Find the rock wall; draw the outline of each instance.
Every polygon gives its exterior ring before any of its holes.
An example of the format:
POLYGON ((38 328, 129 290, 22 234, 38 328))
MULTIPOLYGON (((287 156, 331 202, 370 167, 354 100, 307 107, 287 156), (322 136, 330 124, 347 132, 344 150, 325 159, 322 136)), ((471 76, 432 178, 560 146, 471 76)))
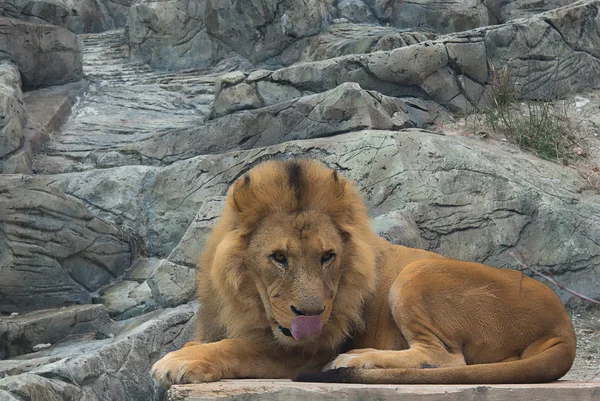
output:
MULTIPOLYGON (((108 221, 139 215, 143 208, 148 222, 140 227, 138 220, 124 223, 146 234, 145 240, 150 254, 164 257, 188 234, 184 234, 208 197, 225 194, 231 182, 259 162, 274 157, 289 157, 296 155, 320 159, 357 183, 374 218, 374 224, 378 232, 396 243, 432 250, 456 258, 477 261, 499 267, 517 267, 509 251, 519 250, 528 264, 548 269, 565 281, 593 296, 600 296, 600 288, 597 284, 600 243, 596 229, 600 195, 588 193, 589 184, 574 171, 524 154, 516 155, 509 149, 503 150, 477 139, 442 136, 419 130, 402 131, 360 131, 328 138, 304 140, 263 148, 190 158, 165 167, 139 169, 136 177, 124 181, 125 174, 131 177, 131 167, 68 174, 54 184, 67 193, 86 200, 108 221), (127 193, 130 202, 115 204, 110 192, 127 193)), ((572 299, 570 294, 561 292, 564 301, 572 299)), ((177 253, 185 252, 179 245, 177 253)))
POLYGON ((103 285, 120 276, 130 264, 136 254, 135 244, 126 233, 94 216, 84 205, 49 187, 39 180, 29 176, 13 175, 0 175, 0 247, 2 268, 0 272, 0 313, 19 312, 78 303, 90 303, 94 292, 103 285))
POLYGON ((22 146, 24 142, 23 132, 27 117, 27 113, 23 101, 23 96, 21 88, 21 78, 17 66, 8 60, 0 61, 0 166, 0 173, 4 171, 5 165, 7 170, 12 170, 13 158, 15 154, 22 146))
POLYGON ((406 1, 370 0, 313 0, 300 2, 288 0, 274 2, 270 0, 251 1, 243 0, 216 1, 206 0, 141 0, 132 6, 128 21, 129 42, 134 56, 159 69, 203 68, 223 62, 248 68, 248 64, 289 65, 298 61, 337 56, 344 54, 360 54, 368 51, 383 50, 404 46, 408 35, 431 35, 432 31, 442 34, 468 31, 473 29, 506 22, 523 17, 532 17, 542 12, 575 2, 571 0, 544 0, 533 3, 522 1, 444 1, 428 0, 406 1), (346 23, 342 29, 335 28, 336 23, 346 23))
POLYGON ((81 40, 75 35, 60 27, 22 22, 17 20, 0 17, 0 53, 14 61, 20 71, 23 87, 28 89, 63 84, 82 79, 83 75, 82 64, 82 52, 83 48, 81 40))
POLYGON ((129 12, 129 7, 133 4, 134 0, 20 0, 5 0, 0 6, 0 16, 6 17, 39 24, 47 24, 61 27, 75 33, 85 33, 100 32, 124 26, 129 12))

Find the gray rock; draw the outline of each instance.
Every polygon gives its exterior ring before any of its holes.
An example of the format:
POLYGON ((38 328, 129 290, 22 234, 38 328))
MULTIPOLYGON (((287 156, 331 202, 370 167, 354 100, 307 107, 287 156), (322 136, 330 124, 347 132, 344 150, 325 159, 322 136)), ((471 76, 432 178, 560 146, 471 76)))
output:
MULTIPOLYGON (((296 96, 297 91, 274 92, 270 95, 261 91, 277 85, 264 85, 259 81, 251 85, 254 92, 247 94, 255 98, 260 97, 263 104, 269 101, 282 101, 277 104, 255 110, 242 111, 211 120, 203 124, 181 129, 172 129, 166 132, 152 132, 153 135, 141 136, 134 142, 122 142, 124 135, 107 135, 105 144, 108 152, 99 146, 92 153, 90 145, 82 145, 62 136, 48 144, 45 148, 52 151, 53 157, 62 156, 72 159, 76 157, 81 162, 77 166, 83 169, 138 164, 165 165, 201 154, 222 152, 234 149, 246 149, 274 144, 289 140, 326 136, 363 128, 394 129, 405 127, 427 127, 451 117, 434 102, 407 98, 397 99, 362 90, 356 83, 346 83, 330 91, 313 95, 304 96, 295 100, 285 98, 296 96)), ((243 105, 230 97, 231 91, 222 96, 218 96, 212 114, 219 115, 235 110, 243 105)), ((49 157, 45 157, 46 165, 36 162, 37 169, 52 172, 69 172, 74 163, 48 165, 49 157)), ((139 174, 146 174, 147 170, 135 168, 122 176, 123 180, 137 187, 139 174)), ((115 200, 119 199, 120 195, 115 195, 115 200)), ((132 188, 125 192, 138 189, 132 188)))
POLYGON ((404 30, 389 26, 369 25, 336 21, 317 35, 298 40, 285 49, 281 53, 266 61, 267 65, 280 65, 287 66, 299 62, 324 60, 344 55, 357 54, 365 54, 382 50, 387 51, 433 39, 437 37, 434 33, 404 30))
MULTIPOLYGON (((242 83, 226 86, 222 83, 218 83, 217 86, 218 95, 214 101, 212 117, 219 117, 240 110, 261 108, 262 103, 253 87, 246 83, 242 83)), ((278 92, 274 92, 279 95, 278 98, 283 98, 285 101, 285 95, 281 96, 278 92)), ((282 87, 286 92, 290 92, 290 88, 282 87)), ((296 90, 295 97, 299 97, 300 93, 296 90)))
MULTIPOLYGON (((92 166, 104 168, 116 165, 140 164, 139 156, 126 150, 129 146, 149 137, 160 135, 166 131, 201 125, 205 120, 213 99, 215 76, 199 76, 197 70, 178 73, 164 73, 152 71, 146 66, 130 61, 122 31, 112 31, 96 35, 84 36, 86 52, 86 75, 93 83, 79 99, 71 113, 71 117, 61 128, 60 132, 44 145, 33 161, 33 170, 42 173, 56 173, 86 170, 92 166), (116 152, 120 147, 124 152, 116 152)), ((147 159, 148 164, 159 163, 147 159)), ((51 102, 44 107, 54 107, 51 102)))
MULTIPOLYGON (((140 284, 146 281, 146 280, 152 273, 155 269, 158 264, 162 260, 157 258, 148 258, 142 257, 135 260, 124 276, 125 279, 135 281, 140 284)), ((179 262, 173 261, 175 263, 179 262)))
POLYGON ((137 0, 105 0, 100 4, 104 3, 109 14, 112 19, 115 28, 123 27, 126 25, 128 16, 129 14, 130 8, 137 0))
POLYGON ((0 336, 3 340, 0 346, 0 359, 6 359, 33 352, 36 345, 49 343, 53 344, 75 338, 79 336, 94 333, 102 327, 111 321, 105 307, 101 305, 82 305, 59 309, 52 309, 34 312, 11 317, 1 318, 0 323, 0 336))
POLYGON ((377 2, 385 8, 378 13, 390 16, 385 20, 395 26, 403 28, 426 28, 433 29, 439 32, 444 33, 464 31, 492 24, 496 22, 483 2, 471 0, 466 1, 458 0, 447 1, 431 0, 417 0, 414 1, 377 2))
POLYGON ((469 112, 482 91, 488 91, 493 79, 489 67, 493 65, 495 69, 508 68, 522 97, 549 100, 587 88, 600 88, 600 64, 597 50, 600 46, 600 36, 595 28, 595 16, 598 12, 598 2, 589 1, 549 12, 528 20, 517 20, 504 25, 487 27, 445 36, 433 41, 421 43, 388 51, 378 51, 363 55, 348 55, 320 61, 303 63, 277 70, 253 82, 256 86, 262 81, 279 84, 278 92, 285 92, 284 86, 305 92, 321 92, 337 86, 341 82, 357 82, 362 88, 376 91, 389 96, 415 96, 433 100, 457 113, 469 112), (468 94, 466 87, 456 86, 463 75, 484 88, 471 88, 468 94), (439 71, 445 68, 444 75, 439 71))
POLYGON ((77 98, 88 85, 84 80, 72 83, 33 90, 24 93, 23 100, 27 113, 27 121, 22 130, 20 145, 5 159, 2 172, 6 174, 29 174, 33 172, 33 166, 34 155, 39 149, 42 143, 50 139, 51 135, 66 121, 77 98))
POLYGON ((253 7, 248 7, 243 0, 234 0, 223 2, 207 0, 204 19, 209 33, 213 37, 223 42, 237 53, 254 63, 268 59, 279 53, 296 40, 318 34, 325 28, 332 17, 331 0, 309 0, 300 2, 288 0, 279 3, 267 0, 262 0, 253 4, 253 7))
POLYGON ((206 29, 204 18, 205 1, 173 0, 149 1, 137 1, 132 7, 128 16, 127 27, 128 39, 131 50, 132 56, 149 63, 153 68, 172 69, 179 69, 193 67, 207 67, 221 60, 231 52, 214 48, 206 29))
POLYGON ((510 1, 497 2, 500 6, 497 13, 500 17, 500 22, 505 22, 516 19, 523 18, 530 18, 543 12, 553 10, 576 2, 573 0, 512 0, 510 1))
POLYGON ((91 299, 90 293, 117 277, 128 267, 135 251, 134 242, 122 231, 94 216, 83 204, 48 186, 36 178, 18 175, 1 175, 0 180, 0 235, 0 246, 2 267, 0 274, 0 312, 22 311, 78 303, 89 303, 91 299))
POLYGON ((368 6, 361 0, 343 0, 338 3, 337 7, 340 17, 345 18, 349 21, 353 22, 366 23, 377 23, 378 21, 372 13, 368 6))
POLYGON ((15 62, 21 74, 23 88, 35 88, 45 86, 58 85, 74 81, 78 81, 83 78, 82 61, 83 46, 81 40, 74 34, 62 28, 49 25, 41 25, 0 17, 0 54, 5 53, 15 62))
POLYGON ((0 172, 6 173, 6 170, 12 170, 10 160, 19 149, 23 146, 24 140, 24 135, 23 131, 26 123, 27 113, 23 100, 23 95, 21 89, 21 81, 18 69, 14 64, 5 60, 0 62, 0 172))
POLYGON ((194 1, 186 0, 170 0, 152 1, 144 0, 134 4, 131 9, 128 20, 129 42, 134 56, 149 63, 154 67, 164 69, 201 68, 215 65, 227 57, 240 67, 250 68, 252 63, 258 63, 275 57, 293 43, 299 40, 316 35, 326 28, 332 17, 332 0, 310 0, 302 2, 286 0, 281 4, 268 0, 262 0, 249 6, 242 0, 232 0, 224 3, 211 0, 194 1))
POLYGON ((115 319, 119 320, 128 319, 154 310, 158 307, 152 298, 152 292, 147 282, 138 283, 135 281, 123 280, 115 283, 101 290, 98 302, 102 303, 107 309, 110 316, 115 319))
POLYGON ((226 197, 220 196, 207 198, 203 203, 183 237, 175 249, 170 254, 167 259, 171 262, 184 266, 195 268, 199 266, 199 258, 204 248, 212 229, 212 227, 221 214, 226 202, 226 197))
POLYGON ((101 32, 115 27, 114 22, 102 1, 86 0, 7 0, 0 7, 0 16, 8 17, 39 24, 49 24, 59 26, 75 33, 101 32))
POLYGON ((163 259, 156 267, 151 276, 148 278, 147 283, 152 292, 152 296, 157 304, 163 307, 174 307, 190 301, 194 298, 196 291, 196 269, 178 265, 163 259))
POLYGON ((487 31, 485 40, 489 65, 494 65, 496 69, 506 66, 520 95, 526 98, 545 100, 555 99, 585 88, 600 88, 600 63, 597 59, 598 50, 594 46, 600 42, 600 32, 591 26, 595 26, 593 13, 598 11, 598 4, 591 1, 566 10, 551 12, 529 20, 519 20, 487 31), (585 40, 574 39, 575 33, 579 28, 585 40), (575 24, 567 22, 575 20, 575 24))
MULTIPOLYGON (((144 202, 132 200, 129 204, 139 210, 140 204, 152 204, 152 208, 145 211, 147 217, 148 247, 158 254, 176 246, 207 197, 225 194, 230 184, 255 164, 268 158, 295 155, 317 158, 338 169, 357 183, 374 217, 398 211, 415 222, 421 235, 405 245, 426 248, 460 259, 477 261, 500 267, 515 267, 516 263, 508 251, 515 249, 523 253, 526 262, 532 266, 551 270, 558 278, 567 277, 577 291, 585 283, 597 283, 600 252, 598 233, 594 228, 600 223, 600 196, 588 190, 590 185, 574 171, 510 149, 504 150, 486 142, 471 138, 440 136, 417 130, 396 132, 360 131, 334 137, 285 143, 270 147, 217 155, 200 156, 162 168, 153 170, 154 181, 145 180, 144 202)), ((104 207, 112 203, 112 191, 96 191, 102 186, 119 184, 119 172, 131 171, 131 166, 95 174, 95 182, 89 181, 90 173, 66 175, 62 184, 66 191, 84 199, 92 194, 98 206, 115 214, 124 213, 117 207, 104 207), (87 180, 86 185, 74 192, 68 182, 87 180)), ((600 286, 593 286, 588 295, 600 296, 600 286)), ((385 237, 388 231, 398 238, 392 226, 380 231, 385 237)), ((573 299, 571 295, 558 291, 563 300, 573 299)))
POLYGON ((100 339, 91 338, 57 345, 36 354, 33 360, 49 357, 59 357, 57 361, 34 368, 25 373, 7 377, 0 379, 0 397, 9 394, 17 399, 46 400, 52 401, 75 400, 99 401, 104 400, 122 400, 143 401, 164 399, 164 390, 156 388, 148 372, 153 363, 166 353, 179 348, 191 339, 194 328, 193 312, 196 306, 188 304, 177 308, 154 312, 132 319, 103 325, 103 331, 113 335, 100 339))
MULTIPOLYGON (((9 376, 13 376, 30 371, 41 366, 58 361, 61 358, 57 357, 40 357, 42 358, 37 358, 22 360, 4 360, 0 362, 0 378, 9 376)), ((0 391, 0 397, 4 394, 0 391)), ((4 400, 4 398, 0 398, 0 399, 4 400)))

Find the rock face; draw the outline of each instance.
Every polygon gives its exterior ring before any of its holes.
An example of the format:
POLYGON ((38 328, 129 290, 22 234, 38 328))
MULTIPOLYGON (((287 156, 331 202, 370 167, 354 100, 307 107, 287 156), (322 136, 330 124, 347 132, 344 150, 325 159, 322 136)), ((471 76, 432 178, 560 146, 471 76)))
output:
POLYGON ((82 42, 77 36, 62 28, 49 25, 41 25, 0 17, 0 54, 4 53, 14 61, 20 71, 23 86, 30 89, 45 86, 57 85, 79 80, 83 77, 82 62, 82 42))
MULTIPOLYGON (((196 305, 182 305, 177 308, 154 312, 137 318, 119 322, 107 322, 106 310, 102 311, 103 306, 99 305, 87 309, 45 312, 46 324, 52 325, 63 332, 68 329, 69 319, 61 316, 87 313, 88 318, 94 316, 105 316, 78 325, 76 341, 52 344, 47 349, 6 361, 2 361, 2 365, 12 366, 8 377, 0 378, 0 396, 7 400, 20 399, 24 397, 34 400, 72 400, 76 399, 95 400, 156 400, 164 392, 156 391, 148 372, 157 355, 179 348, 190 338, 193 327, 193 310, 196 305)), ((18 318, 24 325, 40 319, 36 314, 18 318)), ((5 335, 4 327, 0 325, 0 335, 5 335)), ((6 318, 8 326, 13 318, 6 318)))
POLYGON ((82 305, 61 309, 41 311, 19 316, 3 319, 0 323, 0 337, 4 339, 0 351, 0 359, 13 359, 18 356, 37 351, 40 346, 46 344, 53 344, 64 341, 65 337, 84 335, 110 322, 106 309, 103 305, 82 305))
POLYGON ((126 22, 129 8, 133 4, 134 0, 54 0, 50 1, 44 0, 6 0, 0 6, 0 16, 41 24, 48 24, 62 27, 75 33, 85 33, 100 32, 124 26, 126 22))
POLYGON ((1 263, 0 278, 0 312, 19 312, 48 307, 91 302, 91 293, 120 275, 130 264, 135 252, 134 243, 127 234, 94 216, 83 204, 47 186, 39 180, 32 177, 19 175, 0 175, 0 236, 1 263))
POLYGON ((600 38, 595 28, 598 6, 595 2, 556 10, 526 21, 520 21, 496 27, 490 27, 447 36, 440 39, 387 51, 379 51, 363 55, 348 55, 322 61, 302 63, 272 72, 250 75, 217 87, 215 106, 216 112, 260 107, 280 101, 273 93, 280 93, 284 96, 293 96, 301 91, 320 92, 334 88, 341 82, 357 82, 363 89, 374 90, 389 96, 416 96, 431 99, 455 113, 468 113, 476 106, 488 101, 493 75, 489 67, 493 66, 497 69, 505 67, 509 70, 521 95, 528 98, 548 100, 589 87, 598 87, 600 83, 600 65, 597 60, 597 51, 600 38), (261 101, 256 100, 261 94, 261 85, 271 96, 263 96, 261 101), (578 32, 584 32, 585 40, 580 39, 578 32), (573 25, 566 21, 576 21, 573 25))
MULTIPOLYGON (((209 156, 198 156, 163 168, 140 171, 141 176, 134 181, 145 183, 129 196, 143 196, 146 200, 119 205, 112 202, 111 192, 100 188, 111 187, 122 194, 129 191, 121 178, 131 167, 67 175, 62 182, 55 182, 61 189, 79 198, 88 199, 100 210, 111 210, 101 216, 109 221, 139 214, 141 204, 154 205, 146 211, 147 225, 138 231, 148 233, 145 241, 151 254, 164 255, 168 244, 177 244, 208 196, 224 195, 230 183, 260 161, 274 157, 296 155, 320 159, 357 183, 375 219, 373 224, 379 233, 393 242, 428 249, 460 259, 477 261, 499 267, 517 267, 509 251, 520 251, 528 264, 548 269, 565 282, 593 296, 600 296, 600 289, 597 285, 600 239, 594 227, 599 223, 600 196, 585 193, 588 183, 575 172, 523 154, 516 155, 508 149, 504 151, 477 139, 446 137, 418 130, 396 132, 362 131, 329 138, 291 142, 267 148, 209 156)), ((570 294, 559 292, 565 301, 571 298, 570 294)))
POLYGON ((277 2, 263 0, 249 3, 243 0, 232 0, 228 2, 180 0, 142 0, 133 5, 128 19, 129 41, 134 56, 160 69, 202 68, 213 66, 227 58, 229 65, 245 66, 265 62, 271 65, 288 65, 303 60, 317 60, 348 54, 359 54, 381 50, 389 50, 422 41, 425 37, 433 39, 426 31, 433 30, 442 34, 460 32, 505 22, 521 17, 530 17, 574 2, 569 0, 487 2, 421 0, 413 1, 353 0, 334 2, 327 0, 315 0, 300 2, 289 1, 277 2), (356 26, 350 23, 377 24, 370 27, 362 25, 356 26), (425 31, 412 33, 405 30, 425 31))
POLYGON ((357 54, 379 50, 386 50, 420 42, 435 37, 431 33, 407 32, 393 27, 365 26, 345 23, 330 25, 335 11, 330 0, 314 0, 302 2, 288 1, 277 3, 267 0, 248 4, 243 0, 236 0, 227 2, 179 0, 143 1, 136 2, 132 7, 128 22, 128 36, 133 55, 155 67, 163 69, 204 68, 226 61, 227 65, 247 68, 252 64, 263 62, 288 65, 301 60, 315 60, 329 58, 343 54, 357 54))
POLYGON ((103 14, 99 4, 92 0, 75 1, 71 0, 46 1, 30 0, 9 0, 4 6, 4 9, 0 9, 0 15, 12 18, 31 22, 39 24, 48 24, 62 27, 75 33, 94 32, 100 32, 109 29, 113 27, 112 20, 106 20, 103 14))
POLYGON ((25 126, 27 115, 23 100, 23 95, 21 89, 21 80, 18 69, 13 63, 6 61, 0 61, 0 168, 0 172, 4 172, 6 167, 10 171, 14 155, 22 146, 24 141, 23 134, 23 130, 25 126))
POLYGON ((371 1, 376 7, 376 14, 385 21, 400 28, 430 28, 442 33, 458 32, 493 24, 498 22, 488 8, 486 2, 471 1, 446 1, 428 0, 402 1, 371 1))

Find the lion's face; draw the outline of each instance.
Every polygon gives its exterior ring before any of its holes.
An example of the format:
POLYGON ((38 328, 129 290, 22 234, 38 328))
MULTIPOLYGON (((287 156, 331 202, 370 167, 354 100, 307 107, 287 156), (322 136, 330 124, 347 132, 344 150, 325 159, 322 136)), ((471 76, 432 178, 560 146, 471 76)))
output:
POLYGON ((321 325, 324 329, 330 317, 342 271, 340 263, 344 245, 342 235, 327 215, 312 211, 305 211, 293 214, 276 213, 263 219, 251 236, 246 254, 245 263, 256 285, 264 306, 266 314, 276 339, 290 345, 317 340, 321 331, 321 325))

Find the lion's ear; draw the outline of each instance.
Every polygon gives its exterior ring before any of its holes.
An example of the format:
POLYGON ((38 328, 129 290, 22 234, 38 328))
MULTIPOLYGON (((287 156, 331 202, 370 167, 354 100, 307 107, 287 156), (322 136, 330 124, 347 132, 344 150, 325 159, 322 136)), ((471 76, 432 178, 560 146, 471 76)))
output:
POLYGON ((237 180, 230 188, 228 196, 228 200, 230 200, 230 206, 238 213, 242 213, 245 208, 243 208, 245 202, 248 198, 248 192, 250 185, 250 178, 249 174, 245 174, 245 175, 237 180))
POLYGON ((251 185, 251 179, 249 174, 246 174, 235 182, 231 187, 228 193, 228 203, 235 215, 235 224, 244 231, 254 226, 254 224, 261 218, 260 198, 258 198, 255 190, 251 185))
POLYGON ((213 283, 218 283, 217 289, 225 295, 237 292, 244 280, 243 263, 243 251, 245 247, 244 239, 238 232, 232 231, 225 235, 217 247, 213 258, 210 273, 213 283))

